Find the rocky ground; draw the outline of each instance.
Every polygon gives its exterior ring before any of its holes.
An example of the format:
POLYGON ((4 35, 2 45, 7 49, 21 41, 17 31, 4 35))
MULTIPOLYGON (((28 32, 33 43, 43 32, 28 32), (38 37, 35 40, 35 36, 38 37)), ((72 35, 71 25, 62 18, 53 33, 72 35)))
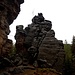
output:
MULTIPOLYGON (((29 65, 27 60, 23 58, 19 57, 21 56, 16 55, 8 58, 4 57, 0 57, 0 75, 42 75, 40 74, 45 75, 52 75, 50 74, 55 75, 60 75, 62 74, 58 72, 54 69, 50 68, 45 68, 41 67, 43 68, 38 68, 37 64, 38 65, 37 63, 36 63, 32 65, 29 65)), ((44 65, 46 64, 41 63, 44 65)))
POLYGON ((48 68, 35 68, 31 66, 17 66, 19 67, 14 67, 6 68, 5 70, 1 70, 0 73, 0 75, 61 75, 63 74, 59 73, 56 71, 52 69, 48 68))

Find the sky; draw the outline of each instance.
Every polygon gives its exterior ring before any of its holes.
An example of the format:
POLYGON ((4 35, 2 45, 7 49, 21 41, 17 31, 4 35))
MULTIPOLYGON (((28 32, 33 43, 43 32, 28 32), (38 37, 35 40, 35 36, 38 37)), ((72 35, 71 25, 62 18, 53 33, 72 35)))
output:
POLYGON ((13 40, 14 43, 15 41, 14 37, 15 35, 16 29, 16 25, 24 25, 22 26, 27 27, 28 24, 31 24, 31 20, 33 17, 34 16, 41 12, 47 21, 48 20, 52 21, 52 28, 55 32, 55 37, 59 40, 63 40, 63 44, 66 39, 68 43, 71 43, 72 42, 72 38, 74 34, 75 36, 75 0, 24 0, 26 1, 22 4, 21 5, 21 10, 18 16, 10 26, 11 33, 9 34, 8 38, 13 40))

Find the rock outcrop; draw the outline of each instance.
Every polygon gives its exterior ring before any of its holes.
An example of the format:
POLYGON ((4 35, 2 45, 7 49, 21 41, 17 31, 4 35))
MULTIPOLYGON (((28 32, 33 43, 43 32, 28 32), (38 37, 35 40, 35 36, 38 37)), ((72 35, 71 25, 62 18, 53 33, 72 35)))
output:
POLYGON ((28 54, 29 64, 31 63, 32 65, 35 61, 36 60, 38 64, 38 68, 39 66, 42 67, 48 67, 44 64, 43 64, 46 59, 48 65, 49 62, 50 66, 51 67, 55 69, 60 72, 62 72, 64 60, 65 55, 64 50, 64 46, 62 41, 55 38, 55 33, 53 29, 52 31, 52 22, 48 20, 44 20, 46 19, 44 18, 42 13, 38 13, 38 16, 34 16, 32 20, 32 23, 27 26, 24 30, 22 25, 20 25, 16 27, 20 30, 18 32, 18 29, 15 36, 16 40, 16 48, 18 53, 20 52, 25 53, 26 56, 26 52, 28 54), (17 47, 21 47, 20 49, 17 47), (38 62, 40 61, 41 63, 38 62))
MULTIPOLYGON (((3 55, 5 55, 5 51, 4 47, 8 47, 5 45, 8 45, 6 44, 10 42, 11 46, 13 44, 11 43, 12 41, 8 39, 8 36, 10 32, 9 25, 15 20, 18 15, 20 11, 20 4, 24 2, 24 0, 0 0, 0 56, 3 55)), ((11 48, 7 49, 10 50, 7 52, 10 52, 11 48)))

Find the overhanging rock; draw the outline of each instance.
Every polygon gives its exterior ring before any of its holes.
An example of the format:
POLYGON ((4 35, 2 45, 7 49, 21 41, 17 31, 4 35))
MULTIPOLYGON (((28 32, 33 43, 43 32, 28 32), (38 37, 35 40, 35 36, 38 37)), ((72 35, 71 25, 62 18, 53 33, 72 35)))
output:
MULTIPOLYGON (((9 54, 9 50, 11 50, 11 47, 13 46, 9 45, 11 46, 10 49, 9 48, 6 48, 6 50, 4 50, 4 47, 6 47, 5 45, 7 44, 7 40, 9 42, 8 40, 8 36, 10 32, 9 25, 13 23, 13 22, 16 18, 18 15, 20 11, 20 4, 24 2, 24 0, 0 0, 0 55, 3 55, 8 52, 9 54)), ((13 43, 11 42, 10 42, 11 45, 13 43)))

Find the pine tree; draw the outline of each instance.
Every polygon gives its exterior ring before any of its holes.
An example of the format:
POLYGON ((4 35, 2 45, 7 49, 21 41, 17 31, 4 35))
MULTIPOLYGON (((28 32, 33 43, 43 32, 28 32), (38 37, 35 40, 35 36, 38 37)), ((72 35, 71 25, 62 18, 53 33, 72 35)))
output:
POLYGON ((72 48, 71 46, 72 54, 75 55, 75 36, 73 36, 72 43, 72 48))

